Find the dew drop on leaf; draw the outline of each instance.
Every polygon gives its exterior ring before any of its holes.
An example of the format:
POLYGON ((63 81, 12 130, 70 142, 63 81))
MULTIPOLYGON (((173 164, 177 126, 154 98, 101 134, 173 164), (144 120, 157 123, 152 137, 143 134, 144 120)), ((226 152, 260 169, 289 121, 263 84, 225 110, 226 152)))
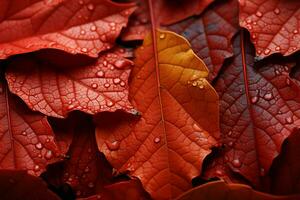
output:
POLYGON ((93 83, 92 86, 93 90, 94 89, 98 88, 98 84, 97 83, 93 83))
POLYGON ((96 31, 97 27, 94 25, 92 26, 91 26, 90 30, 92 31, 96 31))
POLYGON ((274 11, 274 13, 278 15, 279 13, 280 15, 280 9, 278 8, 277 7, 274 11))
POLYGON ((53 152, 50 150, 49 150, 45 153, 44 157, 48 160, 50 160, 53 156, 53 152))
POLYGON ((264 15, 259 11, 257 11, 256 14, 257 17, 262 17, 264 15))
POLYGON ((259 97, 255 96, 251 98, 251 103, 255 104, 258 100, 258 98, 259 97))
POLYGON ((109 83, 105 83, 104 86, 106 88, 110 87, 110 84, 109 83))
POLYGON ((267 93, 264 95, 264 99, 269 100, 271 100, 273 96, 272 93, 267 93))
POLYGON ((118 141, 114 141, 112 142, 108 142, 106 143, 109 150, 114 151, 118 150, 120 146, 120 143, 118 141))
POLYGON ((96 74, 96 76, 100 78, 103 77, 104 77, 104 72, 102 71, 98 71, 96 74))
POLYGON ((40 166, 39 165, 35 165, 34 167, 34 171, 39 171, 40 170, 40 166))
POLYGON ((162 39, 166 38, 165 37, 165 34, 163 33, 161 34, 160 34, 159 38, 162 39))
POLYGON ((293 121, 292 117, 288 117, 285 119, 286 123, 290 124, 294 122, 293 121))
POLYGON ((121 79, 119 78, 114 78, 113 81, 114 84, 119 84, 121 81, 121 79))
POLYGON ((92 11, 93 9, 94 11, 95 6, 91 3, 90 2, 87 6, 88 10, 92 11))
POLYGON ((85 53, 87 52, 87 48, 82 48, 81 51, 85 53))
POLYGON ((157 143, 161 142, 160 141, 160 137, 156 137, 155 139, 154 137, 154 142, 157 143))
POLYGON ((232 161, 232 165, 235 167, 241 167, 241 163, 239 159, 235 159, 232 161))
POLYGON ((41 143, 37 143, 35 146, 36 148, 40 150, 40 149, 44 148, 43 147, 41 143))

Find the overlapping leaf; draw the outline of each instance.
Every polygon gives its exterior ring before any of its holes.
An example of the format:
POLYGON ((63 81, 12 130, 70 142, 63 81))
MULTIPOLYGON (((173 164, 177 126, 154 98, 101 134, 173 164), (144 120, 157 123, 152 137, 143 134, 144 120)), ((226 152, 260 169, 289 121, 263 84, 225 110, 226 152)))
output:
MULTIPOLYGON (((252 182, 256 186, 260 185, 260 177, 265 175, 268 172, 273 160, 280 152, 282 143, 293 131, 293 129, 300 127, 300 88, 289 75, 294 64, 288 61, 283 60, 279 61, 277 59, 269 60, 259 64, 254 64, 254 54, 253 49, 246 38, 243 36, 235 38, 234 47, 235 56, 233 62, 223 68, 225 69, 217 81, 215 87, 220 96, 221 104, 221 123, 222 139, 226 146, 224 155, 221 154, 220 159, 215 162, 229 167, 234 171, 239 173, 252 182)), ((213 172, 217 176, 222 176, 217 165, 207 173, 213 172)))
POLYGON ((140 118, 128 117, 120 114, 119 118, 114 115, 103 115, 99 117, 96 136, 99 149, 104 153, 112 165, 121 172, 128 171, 130 175, 138 177, 142 182, 145 189, 156 199, 166 199, 173 198, 191 187, 191 179, 199 175, 201 171, 202 161, 210 151, 211 147, 215 144, 214 136, 218 138, 218 95, 205 79, 208 75, 208 71, 204 64, 194 53, 185 39, 171 32, 157 31, 154 42, 149 35, 144 41, 143 46, 136 50, 135 66, 130 85, 130 96, 134 105, 142 114, 140 118))
POLYGON ((238 25, 238 4, 236 0, 231 0, 229 1, 219 2, 213 6, 207 11, 202 15, 197 17, 193 17, 168 27, 168 29, 184 36, 191 44, 193 49, 200 58, 204 61, 210 72, 209 76, 209 80, 213 80, 217 76, 222 65, 225 59, 233 55, 232 42, 231 40, 232 38, 239 28, 238 25), (228 12, 229 9, 232 12, 228 12))
POLYGON ((1 170, 0 173, 0 194, 1 200, 15 200, 19 199, 26 200, 40 199, 47 200, 57 200, 61 199, 48 189, 46 184, 40 179, 27 174, 25 171, 17 171, 1 170))
POLYGON ((26 102, 28 106, 34 110, 40 111, 46 115, 56 117, 65 117, 71 111, 78 110, 93 114, 104 111, 114 111, 120 109, 131 111, 132 107, 128 100, 128 87, 127 80, 131 70, 132 62, 123 57, 124 49, 115 49, 105 53, 99 57, 96 63, 77 67, 67 66, 61 67, 58 63, 52 62, 52 59, 48 59, 38 53, 17 58, 11 62, 6 73, 6 77, 11 91, 19 96, 26 102))
POLYGON ((299 22, 300 18, 300 1, 292 0, 240 0, 240 25, 248 29, 251 34, 252 41, 256 48, 256 55, 263 58, 268 56, 274 53, 280 53, 284 55, 289 55, 299 50, 300 46, 299 42, 300 38, 300 26, 299 22))
POLYGON ((132 4, 120 4, 114 3, 108 0, 38 0, 31 1, 17 0, 2 0, 0 3, 0 59, 6 58, 11 55, 19 54, 34 51, 45 48, 53 48, 63 50, 73 54, 82 53, 90 56, 97 57, 99 52, 111 48, 114 44, 115 39, 119 34, 121 30, 127 23, 129 15, 135 10, 132 4))
POLYGON ((223 182, 212 182, 192 189, 181 196, 176 200, 192 200, 207 199, 230 200, 241 200, 239 199, 248 200, 296 200, 300 198, 300 196, 298 195, 286 196, 276 196, 264 193, 259 192, 254 190, 250 187, 246 185, 238 184, 227 184, 223 182))
POLYGON ((126 41, 135 40, 139 40, 143 39, 149 30, 151 30, 151 26, 156 25, 167 25, 175 23, 194 15, 198 15, 202 13, 209 4, 215 0, 189 0, 188 2, 184 0, 136 0, 137 6, 138 4, 138 9, 134 12, 130 19, 128 27, 126 27, 125 31, 122 36, 122 39, 126 41), (155 16, 155 22, 150 22, 151 15, 155 16), (152 9, 149 8, 149 5, 151 5, 152 9))
POLYGON ((36 113, 27 108, 18 98, 9 93, 6 83, 0 82, 0 160, 0 169, 23 170, 27 170, 30 174, 39 175, 44 171, 47 165, 60 159, 63 153, 56 142, 51 128, 47 121, 46 117, 38 113, 36 113))
POLYGON ((57 128, 57 123, 61 124, 67 123, 69 124, 67 128, 70 132, 65 132, 64 127, 61 127, 56 130, 57 134, 63 134, 67 135, 72 134, 73 140, 68 152, 68 160, 66 160, 62 163, 58 163, 49 167, 47 171, 44 175, 45 179, 52 185, 58 188, 66 183, 70 185, 77 197, 87 197, 102 192, 104 189, 104 185, 112 182, 112 171, 104 157, 98 150, 95 138, 95 129, 89 118, 76 115, 73 115, 66 120, 60 121, 55 124, 57 128), (72 125, 68 123, 72 121, 72 125))

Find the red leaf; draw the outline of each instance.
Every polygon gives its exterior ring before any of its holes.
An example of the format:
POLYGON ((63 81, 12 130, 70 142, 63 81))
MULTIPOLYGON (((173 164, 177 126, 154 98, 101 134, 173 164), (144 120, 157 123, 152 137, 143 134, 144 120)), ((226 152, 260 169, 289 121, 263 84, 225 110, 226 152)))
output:
POLYGON ((129 15, 135 10, 132 4, 120 4, 114 3, 108 0, 56 0, 48 1, 36 0, 32 1, 16 0, 2 0, 0 3, 0 34, 0 59, 6 58, 11 55, 19 54, 34 51, 45 48, 53 48, 63 50, 73 54, 82 53, 90 56, 97 57, 99 52, 111 48, 116 38, 119 34, 121 30, 127 23, 129 15))
POLYGON ((77 110, 83 111, 87 113, 93 114, 104 111, 114 111, 120 109, 131 112, 132 107, 128 100, 128 87, 127 80, 131 70, 132 62, 120 56, 125 52, 122 50, 114 49, 113 51, 107 52, 100 56, 96 63, 74 68, 70 67, 63 68, 44 57, 35 54, 16 58, 10 64, 7 70, 6 77, 11 91, 21 97, 31 109, 39 111, 49 116, 58 117, 65 117, 70 111, 77 110))
MULTIPOLYGON (((86 197, 97 194, 99 192, 103 191, 104 184, 105 185, 112 182, 112 172, 110 167, 104 157, 104 156, 99 153, 96 143, 94 134, 95 130, 94 126, 91 122, 91 119, 76 116, 72 116, 67 122, 64 120, 60 123, 65 123, 71 122, 70 127, 73 134, 73 141, 67 155, 70 158, 62 163, 59 163, 49 167, 45 175, 47 181, 53 185, 58 187, 64 183, 69 184, 73 189, 77 197, 86 197)), ((65 131, 58 128, 57 131, 61 132, 65 131)))
POLYGON ((200 174, 203 160, 210 152, 210 148, 216 143, 213 137, 218 137, 219 132, 218 115, 218 96, 206 79, 208 71, 203 62, 194 54, 186 40, 175 33, 164 31, 156 31, 154 43, 150 36, 145 38, 143 46, 136 50, 135 68, 132 74, 132 80, 130 84, 130 96, 134 105, 142 114, 140 118, 123 115, 107 115, 103 114, 99 117, 96 135, 99 149, 103 152, 112 165, 121 172, 129 171, 130 175, 138 177, 146 190, 156 199, 169 199, 177 196, 191 187, 191 179, 200 174))
POLYGON ((300 46, 299 39, 300 41, 300 33, 299 35, 300 27, 299 21, 300 15, 300 1, 294 0, 283 1, 281 0, 241 0, 240 3, 240 25, 246 28, 250 31, 251 35, 252 41, 255 45, 256 49, 256 55, 263 58, 270 55, 274 53, 280 53, 286 56, 291 54, 299 50, 300 46))
POLYGON ((202 15, 198 17, 194 17, 178 23, 168 27, 166 27, 170 30, 180 34, 184 36, 191 44, 193 49, 198 56, 204 61, 210 72, 209 80, 213 80, 217 76, 222 65, 225 59, 233 55, 233 51, 231 41, 232 38, 236 33, 239 29, 238 24, 238 4, 236 0, 232 0, 216 4, 202 15))
POLYGON ((218 181, 220 182, 213 182, 206 184, 200 186, 196 188, 194 188, 177 198, 177 200, 198 200, 203 199, 232 200, 286 200, 296 200, 300 198, 300 195, 288 196, 274 196, 269 194, 258 192, 254 190, 250 187, 246 185, 238 184, 225 184, 224 182, 218 181))
POLYGON ((269 192, 279 195, 286 195, 295 194, 299 193, 300 189, 300 178, 299 180, 300 172, 300 132, 299 130, 293 134, 288 138, 283 146, 281 154, 275 159, 269 174, 266 178, 269 180, 270 188, 269 192))
POLYGON ((226 146, 224 155, 218 163, 224 163, 234 171, 240 173, 256 186, 260 185, 260 177, 265 175, 268 172, 274 158, 280 153, 282 142, 292 133, 293 129, 299 127, 300 123, 300 88, 289 75, 293 64, 283 60, 279 61, 275 59, 258 64, 254 63, 254 54, 253 49, 242 34, 241 38, 236 38, 234 45, 235 57, 231 64, 225 66, 223 72, 218 79, 215 87, 221 99, 221 112, 220 110, 222 138, 226 146))
POLYGON ((105 200, 122 200, 126 199, 131 200, 150 200, 150 199, 149 195, 145 192, 142 186, 139 181, 133 180, 129 181, 125 181, 106 186, 105 185, 105 189, 103 192, 93 196, 86 198, 82 198, 78 200, 100 200, 98 199, 105 200))
POLYGON ((47 121, 46 117, 38 113, 33 112, 26 107, 18 98, 10 94, 5 83, 0 83, 0 138, 1 136, 0 145, 0 169, 25 170, 34 175, 40 175, 48 164, 52 163, 60 159, 62 153, 57 145, 51 128, 47 121))
POLYGON ((49 190, 48 189, 45 183, 40 179, 39 178, 28 175, 26 172, 22 171, 17 171, 1 170, 0 173, 0 192, 1 200, 20 200, 18 199, 27 200, 35 200, 39 199, 48 200, 58 200, 61 199, 49 190))
POLYGON ((152 26, 159 25, 166 25, 175 23, 194 15, 198 15, 202 13, 207 6, 215 0, 188 0, 190 1, 182 0, 134 0, 137 2, 138 8, 133 14, 130 18, 129 24, 126 28, 124 33, 122 34, 122 38, 124 41, 137 40, 142 40, 145 36, 150 29, 151 31, 151 23, 150 17, 151 13, 149 9, 149 2, 154 7, 152 15, 156 17, 156 24, 152 23, 152 26))

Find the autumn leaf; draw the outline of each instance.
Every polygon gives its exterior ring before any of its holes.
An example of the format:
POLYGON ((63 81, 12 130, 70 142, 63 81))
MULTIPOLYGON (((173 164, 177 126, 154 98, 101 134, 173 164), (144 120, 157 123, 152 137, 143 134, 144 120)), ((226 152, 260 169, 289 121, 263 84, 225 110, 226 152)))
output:
POLYGON ((283 145, 281 154, 275 159, 270 171, 270 172, 266 178, 268 180, 268 184, 265 184, 265 191, 273 194, 280 195, 285 195, 298 194, 300 190, 300 182, 299 178, 300 172, 299 173, 300 165, 300 150, 299 152, 300 146, 300 133, 298 129, 295 133, 294 133, 287 139, 285 144, 283 145))
POLYGON ((256 50, 256 55, 263 58, 275 53, 280 53, 286 56, 291 54, 299 50, 300 46, 299 42, 300 38, 299 30, 300 28, 299 22, 300 14, 300 1, 289 0, 285 1, 277 0, 241 0, 240 3, 240 25, 248 29, 251 34, 251 39, 255 46, 256 50))
POLYGON ((115 40, 119 34, 122 28, 126 26, 129 16, 136 8, 131 4, 120 4, 114 3, 108 0, 44 0, 25 1, 21 0, 1 0, 0 5, 0 59, 4 59, 11 55, 25 53, 47 48, 51 48, 63 50, 73 54, 83 53, 97 58, 99 52, 109 49, 114 45, 115 40))
POLYGON ((46 183, 44 182, 39 178, 29 175, 24 171, 16 171, 4 170, 0 170, 0 192, 1 200, 15 200, 19 199, 26 200, 40 199, 47 200, 58 200, 61 199, 48 189, 46 183))
POLYGON ((195 17, 193 17, 175 24, 171 26, 166 27, 167 29, 175 32, 185 37, 191 44, 192 48, 199 57, 204 61, 210 72, 208 80, 212 81, 218 74, 225 59, 233 56, 233 51, 231 39, 236 34, 239 29, 238 24, 238 4, 236 0, 229 0, 231 1, 218 2, 214 5, 202 15, 195 17), (232 12, 228 12, 229 9, 232 12))
POLYGON ((112 183, 112 172, 111 168, 102 154, 100 156, 95 139, 95 129, 91 119, 88 117, 77 115, 72 115, 65 120, 55 120, 56 134, 63 134, 67 135, 72 134, 73 140, 67 154, 68 159, 61 163, 56 163, 48 167, 47 171, 43 176, 47 182, 57 188, 61 187, 64 184, 69 184, 73 190, 77 197, 88 197, 92 195, 96 195, 104 190, 103 186, 112 183), (68 127, 63 127, 62 124, 68 124, 68 127), (70 124, 71 121, 74 124, 70 124), (69 133, 65 131, 70 131, 69 133))
POLYGON ((6 83, 2 80, 0 83, 0 139, 0 169, 21 170, 27 170, 30 174, 38 176, 43 172, 48 164, 55 162, 61 159, 62 154, 66 152, 61 151, 56 141, 52 130, 47 121, 46 117, 29 109, 15 96, 9 93, 6 83))
POLYGON ((52 59, 42 56, 38 53, 29 55, 21 56, 12 60, 8 66, 6 73, 6 77, 10 90, 17 95, 22 98, 31 109, 39 111, 46 115, 56 117, 66 117, 70 111, 78 110, 93 114, 104 111, 113 111, 121 109, 132 113, 132 107, 128 99, 128 87, 127 80, 131 70, 132 62, 123 57, 124 49, 116 49, 104 53, 97 59, 96 63, 78 66, 79 67, 61 67, 59 63, 52 63, 52 59))
POLYGON ((122 200, 126 199, 135 200, 150 200, 150 198, 148 194, 144 191, 142 186, 140 182, 136 180, 131 180, 129 181, 124 181, 116 183, 106 186, 104 191, 96 195, 91 196, 86 198, 81 198, 78 200, 96 200, 100 199, 105 200, 122 200))
POLYGON ((214 137, 218 137, 218 97, 215 91, 205 79, 208 75, 208 71, 205 65, 194 53, 185 39, 174 33, 165 31, 157 31, 153 37, 157 40, 153 43, 150 35, 146 37, 142 46, 136 50, 135 67, 132 74, 132 80, 130 84, 130 97, 133 104, 141 113, 140 119, 121 115, 117 118, 115 114, 99 116, 96 136, 99 150, 103 152, 112 165, 121 172, 129 171, 130 175, 140 179, 145 189, 151 194, 154 199, 166 199, 173 198, 191 187, 191 179, 199 175, 201 171, 201 164, 206 155, 210 153, 210 149, 215 143, 214 137))
POLYGON ((129 23, 122 35, 122 39, 125 41, 138 40, 142 40, 145 36, 150 29, 151 31, 151 26, 158 25, 169 25, 175 23, 192 16, 201 14, 207 6, 211 4, 215 0, 189 0, 188 2, 184 0, 135 0, 138 6, 138 8, 133 14, 130 18, 129 23), (151 15, 156 17, 155 22, 151 23, 151 15), (151 5, 152 9, 148 6, 151 5))
POLYGON ((182 195, 178 198, 175 200, 192 200, 207 199, 230 200, 241 200, 239 199, 248 200, 296 200, 300 198, 300 196, 298 195, 286 196, 276 196, 264 193, 259 192, 254 190, 249 186, 240 184, 227 184, 223 182, 219 181, 217 182, 213 182, 206 184, 200 186, 192 189, 182 195))
MULTIPOLYGON (((254 50, 248 41, 246 36, 242 32, 240 37, 236 37, 234 44, 234 48, 235 56, 232 62, 225 66, 222 73, 216 82, 215 87, 220 97, 221 104, 220 108, 222 140, 225 146, 225 153, 220 155, 215 162, 229 167, 235 172, 239 173, 258 188, 261 184, 261 177, 267 174, 273 161, 273 159, 279 155, 283 141, 300 125, 300 90, 299 86, 289 75, 294 65, 291 61, 282 59, 270 59, 260 63, 255 63, 254 50)), ((215 170, 215 177, 223 176, 220 172, 220 167, 217 165, 208 171, 215 170)))

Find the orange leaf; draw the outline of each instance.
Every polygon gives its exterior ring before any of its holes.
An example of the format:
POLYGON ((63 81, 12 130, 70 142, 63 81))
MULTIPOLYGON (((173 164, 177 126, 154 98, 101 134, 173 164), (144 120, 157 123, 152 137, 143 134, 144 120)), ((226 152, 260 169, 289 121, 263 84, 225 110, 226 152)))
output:
POLYGON ((145 39, 143 45, 136 50, 135 67, 133 71, 130 86, 130 97, 133 104, 142 114, 140 119, 121 116, 118 120, 114 114, 107 115, 103 114, 97 119, 99 123, 96 134, 98 146, 113 166, 121 172, 129 171, 130 175, 138 177, 147 191, 151 194, 154 199, 165 199, 174 198, 191 187, 191 179, 200 174, 203 159, 211 152, 210 148, 216 144, 214 137, 219 137, 218 95, 206 79, 208 71, 203 61, 198 58, 192 50, 188 42, 182 37, 172 32, 162 31, 154 31, 155 44, 149 34, 145 39))

